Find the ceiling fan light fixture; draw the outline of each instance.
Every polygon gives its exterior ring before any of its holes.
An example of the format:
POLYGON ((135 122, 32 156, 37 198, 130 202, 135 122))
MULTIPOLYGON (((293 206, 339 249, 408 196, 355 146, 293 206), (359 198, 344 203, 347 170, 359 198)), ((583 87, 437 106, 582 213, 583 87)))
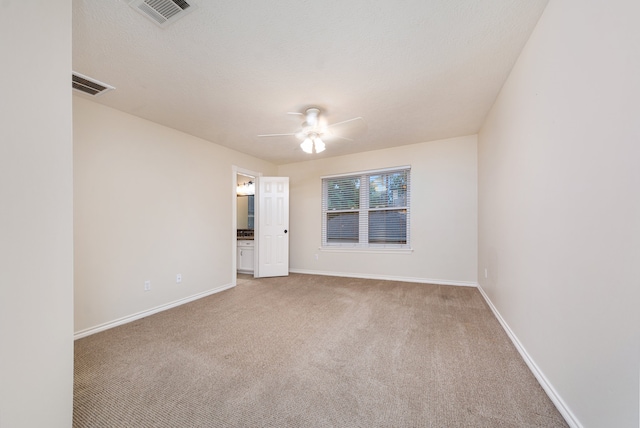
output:
POLYGON ((313 143, 311 139, 307 137, 301 144, 300 146, 302 150, 306 153, 312 154, 313 152, 313 143))
POLYGON ((314 139, 314 143, 315 151, 316 153, 320 153, 324 151, 326 147, 324 142, 318 137, 314 139))

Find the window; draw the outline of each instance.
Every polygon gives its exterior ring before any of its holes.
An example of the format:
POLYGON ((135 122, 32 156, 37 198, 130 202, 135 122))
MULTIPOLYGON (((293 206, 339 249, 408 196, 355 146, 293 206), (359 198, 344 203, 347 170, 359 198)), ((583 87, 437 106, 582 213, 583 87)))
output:
POLYGON ((322 177, 322 248, 409 249, 410 166, 389 169, 372 171, 336 176, 322 177))

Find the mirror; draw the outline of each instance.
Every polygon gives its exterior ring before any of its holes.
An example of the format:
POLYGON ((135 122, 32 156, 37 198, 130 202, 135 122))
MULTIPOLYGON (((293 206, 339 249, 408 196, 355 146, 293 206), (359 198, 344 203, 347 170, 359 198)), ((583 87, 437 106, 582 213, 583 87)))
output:
POLYGON ((254 195, 237 195, 237 229, 252 230, 254 229, 254 195))

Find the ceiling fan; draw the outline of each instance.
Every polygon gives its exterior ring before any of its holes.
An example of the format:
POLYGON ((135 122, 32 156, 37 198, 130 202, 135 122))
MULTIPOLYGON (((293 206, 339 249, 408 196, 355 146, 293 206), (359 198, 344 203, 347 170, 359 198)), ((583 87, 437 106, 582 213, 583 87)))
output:
POLYGON ((257 137, 269 137, 294 136, 301 140, 300 148, 307 153, 319 153, 325 150, 326 146, 324 140, 328 140, 335 138, 351 141, 354 139, 344 136, 353 134, 353 131, 363 130, 366 125, 361 116, 332 124, 327 124, 319 107, 310 107, 305 109, 303 113, 291 112, 287 114, 304 116, 304 121, 298 131, 292 133, 276 134, 262 134, 257 137))

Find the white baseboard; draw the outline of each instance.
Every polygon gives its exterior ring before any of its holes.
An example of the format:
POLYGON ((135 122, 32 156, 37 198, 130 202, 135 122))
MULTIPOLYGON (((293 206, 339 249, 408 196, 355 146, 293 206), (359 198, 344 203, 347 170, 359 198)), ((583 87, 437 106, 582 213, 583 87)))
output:
POLYGON ((568 424, 572 428, 582 428, 582 426, 563 400, 528 353, 515 334, 511 329, 487 295, 482 286, 478 284, 477 288, 509 337, 527 365, 544 390, 568 424))
POLYGON ((356 278, 382 280, 396 281, 420 283, 444 285, 478 287, 478 283, 469 281, 460 281, 439 279, 423 278, 397 276, 379 275, 355 273, 320 271, 297 269, 290 269, 290 273, 296 273, 327 276, 334 276, 356 278))
POLYGON ((181 305, 228 289, 234 287, 236 283, 231 283, 184 298, 124 317, 82 330, 74 333, 74 340, 82 338, 105 330, 134 321, 181 305))

